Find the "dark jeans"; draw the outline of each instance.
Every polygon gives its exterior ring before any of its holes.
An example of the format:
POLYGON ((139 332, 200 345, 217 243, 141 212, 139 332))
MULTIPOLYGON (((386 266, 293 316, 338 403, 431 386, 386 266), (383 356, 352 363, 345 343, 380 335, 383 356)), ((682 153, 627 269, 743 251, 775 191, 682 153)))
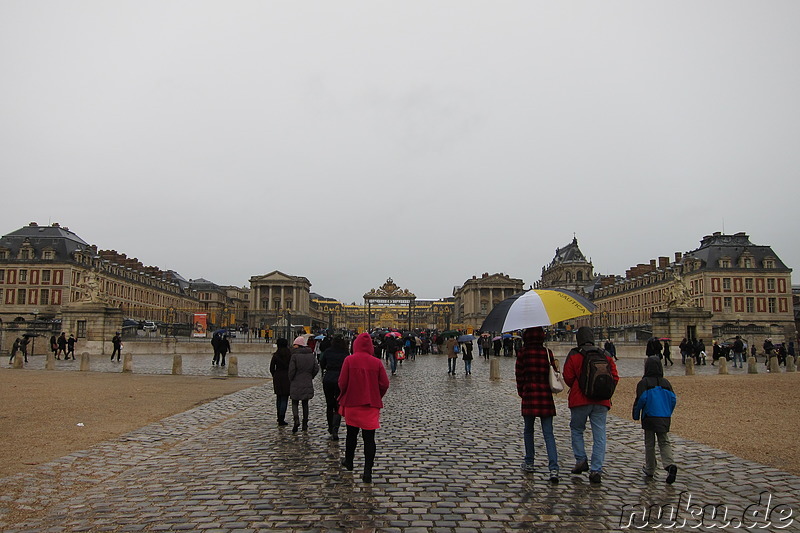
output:
POLYGON ((276 398, 277 418, 279 422, 285 422, 285 418, 288 407, 289 395, 285 396, 278 395, 276 398))
POLYGON ((448 373, 453 373, 454 375, 456 370, 456 366, 458 359, 456 358, 448 358, 448 373))
POLYGON ((113 360, 115 355, 117 356, 117 360, 119 360, 121 356, 121 348, 119 347, 114 347, 114 348, 111 355, 111 360, 113 360))
POLYGON ((375 435, 375 430, 361 430, 357 426, 346 425, 347 431, 345 453, 345 460, 348 465, 352 465, 356 448, 358 435, 359 431, 362 431, 362 439, 364 443, 364 453, 365 459, 364 474, 371 474, 374 462, 376 452, 375 435))
POLYGON ((340 426, 341 419, 341 415, 338 414, 338 398, 340 391, 337 383, 334 382, 328 383, 323 382, 323 389, 326 401, 326 415, 328 427, 328 432, 332 434, 337 434, 340 426))

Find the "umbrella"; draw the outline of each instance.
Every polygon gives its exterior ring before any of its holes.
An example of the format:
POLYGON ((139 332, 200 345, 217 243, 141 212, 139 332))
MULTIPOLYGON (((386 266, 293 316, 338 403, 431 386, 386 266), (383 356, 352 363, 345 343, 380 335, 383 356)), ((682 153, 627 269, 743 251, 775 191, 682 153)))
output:
POLYGON ((492 340, 495 341, 500 340, 503 338, 500 336, 495 336, 492 340))
POLYGON ((314 339, 319 340, 321 340, 325 338, 327 336, 323 335, 318 335, 314 337, 314 339))
POLYGON ((442 333, 441 334, 442 337, 456 337, 461 335, 461 332, 456 330, 449 330, 442 333))
POLYGON ((471 342, 475 340, 477 338, 473 335, 469 334, 465 335, 462 335, 457 338, 457 341, 460 343, 467 342, 471 342))
POLYGON ((497 304, 491 311, 484 321, 481 330, 496 331, 513 331, 531 327, 551 325, 569 319, 589 315, 593 312, 596 306, 585 298, 573 292, 562 289, 533 289, 510 297, 497 304))

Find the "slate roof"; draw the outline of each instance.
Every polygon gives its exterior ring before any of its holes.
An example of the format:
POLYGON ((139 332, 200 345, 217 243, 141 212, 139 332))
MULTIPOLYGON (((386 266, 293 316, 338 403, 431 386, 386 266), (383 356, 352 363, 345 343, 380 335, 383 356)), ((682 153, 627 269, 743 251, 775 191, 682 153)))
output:
POLYGON ((564 247, 556 249, 555 255, 549 267, 552 267, 559 264, 576 262, 589 263, 579 248, 577 239, 575 236, 572 242, 564 247))
POLYGON ((732 265, 738 265, 739 258, 746 252, 752 254, 757 268, 761 268, 764 258, 771 258, 775 260, 775 270, 792 271, 789 267, 784 264, 770 246, 755 245, 750 241, 749 236, 743 233, 737 233, 733 235, 726 235, 719 233, 703 237, 699 248, 685 253, 683 258, 690 257, 701 260, 706 268, 718 268, 719 260, 723 258, 728 258, 732 261, 732 265))
POLYGON ((89 251, 92 247, 78 236, 67 228, 55 224, 48 226, 40 226, 32 222, 31 224, 8 234, 0 238, 0 247, 10 250, 10 256, 9 260, 13 261, 16 257, 19 250, 26 241, 34 248, 37 258, 43 249, 53 249, 56 255, 55 260, 71 260, 74 251, 89 251))

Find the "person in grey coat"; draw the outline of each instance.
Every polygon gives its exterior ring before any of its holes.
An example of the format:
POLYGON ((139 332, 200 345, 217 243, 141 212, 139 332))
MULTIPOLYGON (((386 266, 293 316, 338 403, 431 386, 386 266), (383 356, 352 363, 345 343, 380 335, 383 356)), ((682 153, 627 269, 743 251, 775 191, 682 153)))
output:
POLYGON ((292 356, 289 363, 288 375, 290 382, 290 397, 292 401, 292 411, 294 419, 293 433, 297 432, 300 425, 298 406, 302 401, 303 416, 302 423, 302 430, 307 431, 308 424, 309 400, 314 397, 314 390, 313 379, 320 370, 318 361, 311 348, 308 347, 306 337, 298 336, 293 342, 292 356))

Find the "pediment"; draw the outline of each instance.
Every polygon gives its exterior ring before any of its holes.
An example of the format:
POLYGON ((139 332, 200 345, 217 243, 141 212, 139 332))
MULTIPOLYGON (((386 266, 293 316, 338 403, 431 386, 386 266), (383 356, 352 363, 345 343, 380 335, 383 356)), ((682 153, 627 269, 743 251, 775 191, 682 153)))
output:
POLYGON ((275 270, 269 273, 251 278, 251 282, 254 281, 282 281, 287 282, 296 281, 296 277, 284 273, 277 270, 275 270))

